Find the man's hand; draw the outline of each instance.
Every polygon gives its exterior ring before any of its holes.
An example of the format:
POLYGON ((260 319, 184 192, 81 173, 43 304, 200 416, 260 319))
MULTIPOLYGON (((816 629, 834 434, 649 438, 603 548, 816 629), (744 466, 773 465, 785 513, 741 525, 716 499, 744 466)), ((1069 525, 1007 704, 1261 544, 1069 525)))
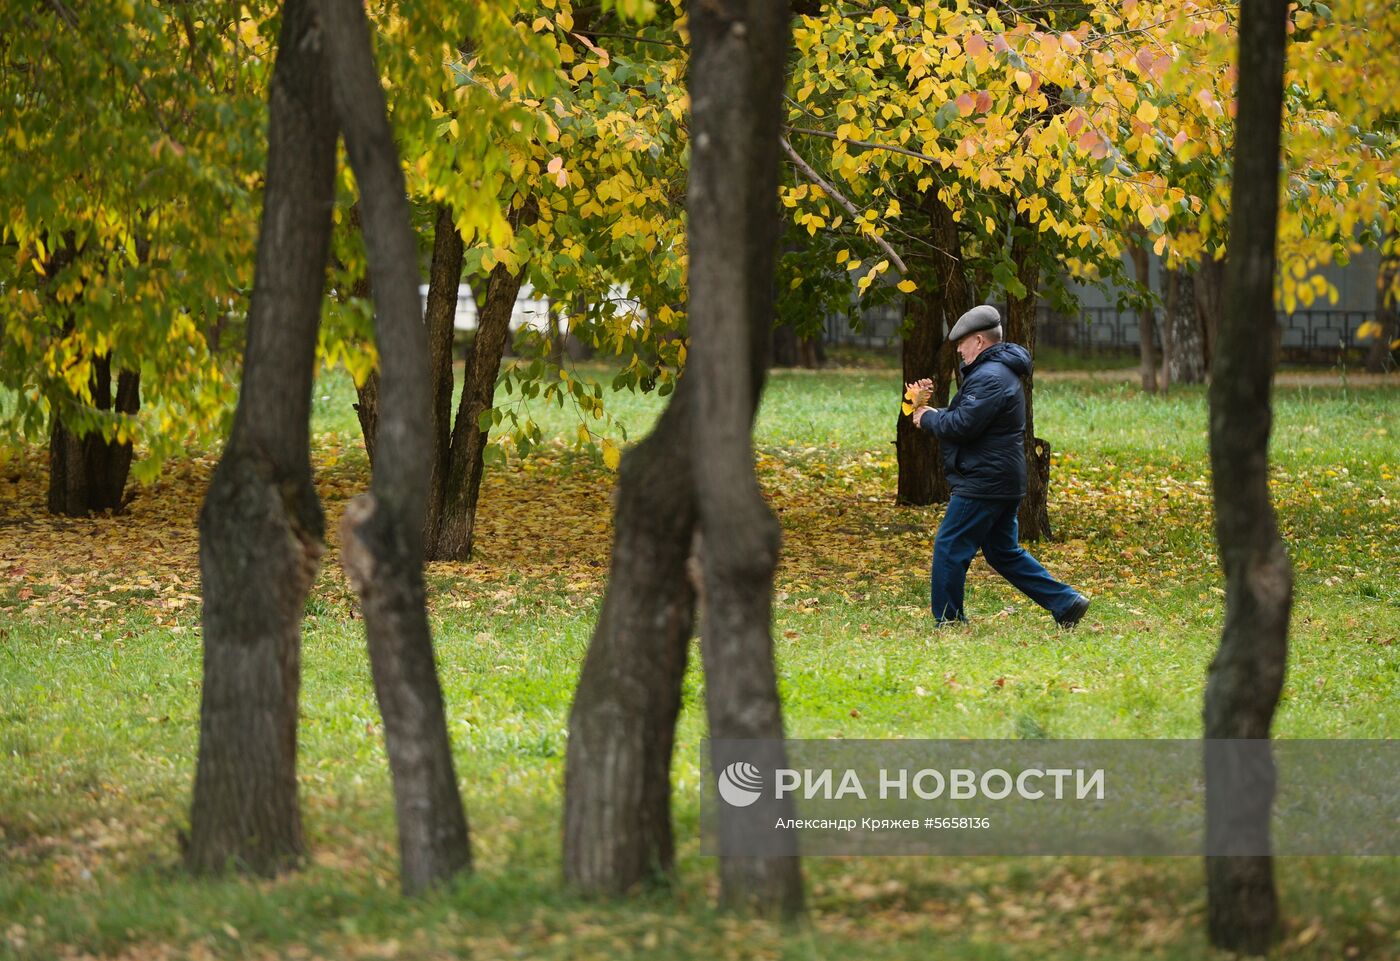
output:
POLYGON ((920 406, 913 411, 911 418, 916 427, 920 426, 921 418, 927 413, 929 413, 937 409, 926 406, 920 406))

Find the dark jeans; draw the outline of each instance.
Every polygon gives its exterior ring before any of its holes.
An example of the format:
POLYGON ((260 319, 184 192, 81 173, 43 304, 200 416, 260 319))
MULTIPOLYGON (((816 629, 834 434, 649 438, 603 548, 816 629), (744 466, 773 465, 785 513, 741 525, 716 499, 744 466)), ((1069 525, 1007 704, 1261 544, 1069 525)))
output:
POLYGON ((991 567, 1014 586, 1052 614, 1058 621, 1081 595, 1071 587, 1054 579, 1036 559, 1019 545, 1017 519, 1018 499, 978 499, 952 495, 935 539, 931 575, 931 609, 938 621, 966 620, 963 607, 965 579, 969 565, 980 548, 991 567))

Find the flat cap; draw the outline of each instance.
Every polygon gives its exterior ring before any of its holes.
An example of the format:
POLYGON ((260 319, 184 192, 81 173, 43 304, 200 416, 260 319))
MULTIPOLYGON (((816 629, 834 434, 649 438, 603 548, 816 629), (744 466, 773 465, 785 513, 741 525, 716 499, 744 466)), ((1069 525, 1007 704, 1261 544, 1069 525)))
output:
POLYGON ((994 328, 1001 324, 1001 318, 997 309, 993 306, 984 304, 975 307, 960 316, 949 332, 948 339, 955 343, 964 337, 982 331, 994 328))

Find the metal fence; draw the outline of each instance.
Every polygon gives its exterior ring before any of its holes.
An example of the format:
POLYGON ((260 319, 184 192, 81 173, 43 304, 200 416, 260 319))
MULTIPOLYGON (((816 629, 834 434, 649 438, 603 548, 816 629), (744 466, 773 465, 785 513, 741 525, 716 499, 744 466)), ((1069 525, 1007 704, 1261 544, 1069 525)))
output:
MULTIPOLYGON (((1037 311, 1037 345, 1087 357, 1136 356, 1140 348, 1137 311, 1110 307, 1086 307, 1071 315, 1053 313, 1043 305, 1037 311)), ((1373 317, 1370 312, 1358 310, 1301 310, 1277 313, 1279 345, 1284 360, 1303 363, 1334 364, 1349 350, 1366 347, 1356 341, 1357 328, 1373 317)), ((889 305, 866 312, 855 326, 843 314, 827 317, 826 344, 890 350, 898 346, 902 313, 898 305, 889 305)), ((1158 311, 1158 331, 1163 319, 1158 311)))

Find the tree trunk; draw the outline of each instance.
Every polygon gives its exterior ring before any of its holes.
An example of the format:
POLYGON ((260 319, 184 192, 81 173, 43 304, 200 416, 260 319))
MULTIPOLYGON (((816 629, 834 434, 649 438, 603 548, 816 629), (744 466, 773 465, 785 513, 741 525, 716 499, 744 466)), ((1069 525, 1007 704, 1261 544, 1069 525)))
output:
MULTIPOLYGON (((689 313, 692 335, 689 378, 695 378, 698 404, 692 447, 700 530, 702 652, 711 738, 766 741, 765 760, 782 761, 783 726, 770 629, 773 574, 778 559, 779 526, 764 500, 755 473, 751 428, 767 349, 774 311, 773 273, 779 233, 777 200, 782 97, 789 28, 786 0, 696 0, 688 5, 692 40, 689 82, 692 155, 688 185, 689 313)), ((724 809, 719 814, 720 900, 727 907, 789 917, 802 911, 802 877, 796 851, 784 857, 748 855, 737 848, 734 818, 724 809)), ((792 810, 791 800, 763 800, 775 813, 792 810)))
POLYGON ((670 815, 670 763, 696 599, 687 571, 696 516, 690 449, 694 391, 690 377, 683 376, 655 428, 646 439, 623 454, 618 476, 611 566, 601 614, 585 659, 570 716, 565 776, 564 873, 567 883, 588 894, 617 895, 645 882, 663 879, 673 870, 674 846, 670 815))
POLYGON ((447 478, 451 467, 452 433, 452 397, 454 388, 453 351, 456 312, 463 268, 464 244, 451 208, 442 205, 437 212, 425 316, 428 340, 430 392, 430 479, 425 521, 424 540, 428 558, 433 559, 433 548, 444 502, 447 478))
POLYGON ((1171 382, 1181 384, 1198 384, 1204 382, 1207 367, 1201 316, 1197 306, 1198 298, 1196 279, 1191 272, 1182 267, 1170 272, 1174 280, 1175 296, 1167 306, 1165 324, 1171 331, 1172 350, 1169 359, 1169 374, 1171 382))
POLYGON ((315 350, 331 230, 336 149, 328 79, 318 37, 321 29, 309 0, 286 0, 270 93, 268 166, 241 391, 229 441, 213 475, 199 519, 204 658, 199 749, 185 865, 194 873, 215 873, 231 865, 266 875, 298 863, 305 850, 297 799, 296 748, 301 618, 323 548, 323 517, 311 476, 308 439, 315 350))
MULTIPOLYGON (((52 514, 80 517, 87 516, 92 512, 108 510, 115 514, 121 514, 128 500, 124 494, 133 452, 131 443, 104 439, 99 431, 79 436, 68 430, 55 410, 50 440, 50 458, 48 508, 52 514)), ((90 388, 93 405, 98 410, 135 414, 139 409, 139 372, 124 369, 119 372, 115 398, 111 388, 110 354, 94 358, 90 388)))
POLYGON ((380 706, 395 795, 404 894, 414 894, 471 866, 468 830, 457 785, 425 603, 422 536, 432 457, 427 332, 420 312, 416 247, 402 170, 371 46, 370 27, 360 0, 320 0, 321 25, 336 113, 359 190, 375 304, 375 333, 381 365, 380 458, 373 473, 371 494, 358 496, 348 505, 341 523, 342 562, 362 602, 375 690, 380 706))
POLYGON ((375 462, 375 440, 377 435, 379 411, 379 371, 375 369, 369 372, 364 383, 356 386, 357 403, 353 405, 361 427, 367 458, 372 470, 375 462))
MULTIPOLYGON (((447 467, 439 505, 428 515, 426 541, 429 560, 470 560, 474 543, 474 526, 489 430, 480 426, 480 418, 493 407, 496 381, 510 334, 509 324, 526 269, 524 264, 514 271, 503 262, 498 262, 489 274, 479 305, 478 324, 465 374, 464 383, 446 455, 447 467)), ((523 208, 512 213, 513 226, 533 224, 538 210, 532 200, 523 208)))
MULTIPOLYGON (((356 385, 357 403, 353 405, 361 427, 368 461, 372 470, 374 464, 375 444, 378 422, 379 372, 377 367, 370 370, 364 383, 356 385)), ((372 295, 372 284, 368 275, 357 278, 354 282, 351 297, 357 299, 370 299, 372 295)), ((351 220, 359 227, 359 204, 355 203, 352 207, 351 220)))
POLYGON ((1160 326, 1162 345, 1162 355, 1159 376, 1159 388, 1164 394, 1168 391, 1173 381, 1172 371, 1176 349, 1173 326, 1173 317, 1178 308, 1180 296, 1177 271, 1166 268, 1164 263, 1161 273, 1163 288, 1163 318, 1160 326))
MULTIPOLYGON (((927 191, 909 203, 921 206, 929 219, 931 239, 936 250, 932 272, 918 298, 906 299, 906 326, 909 332, 901 346, 904 383, 930 376, 933 382, 931 405, 940 408, 948 404, 956 366, 956 352, 944 334, 960 316, 974 305, 962 261, 960 237, 951 211, 937 196, 936 191, 927 191)), ((915 427, 903 415, 897 421, 896 446, 899 475, 897 495, 898 503, 923 504, 948 502, 950 493, 938 441, 915 427)))
MULTIPOLYGON (((1153 309, 1150 303, 1144 303, 1139 310, 1140 370, 1141 385, 1144 392, 1153 393, 1157 392, 1157 362, 1154 340, 1155 326, 1153 309)), ((1138 243, 1130 248, 1137 281, 1144 293, 1151 291, 1150 278, 1150 266, 1147 249, 1138 243)))
MULTIPOLYGON (((1268 445, 1272 413, 1275 245, 1279 203, 1280 133, 1286 36, 1286 4, 1273 0, 1242 0, 1239 28, 1238 117, 1234 153, 1226 295, 1209 394, 1210 447, 1218 544, 1226 583, 1226 616, 1219 649, 1209 669, 1204 711, 1207 760, 1228 739, 1267 740, 1284 680, 1292 589, 1291 565, 1279 533, 1269 491, 1268 445)), ((1259 764, 1207 765, 1207 850, 1213 852, 1248 849, 1249 855, 1206 857, 1209 939, 1218 949, 1264 954, 1280 933, 1271 857, 1257 853, 1269 848, 1269 822, 1276 780, 1272 759, 1267 753, 1259 764)))
MULTIPOLYGON (((1377 280, 1377 297, 1376 320, 1380 327, 1380 332, 1369 348, 1365 370, 1374 373, 1383 373, 1388 367, 1391 350, 1390 344, 1400 335, 1400 312, 1397 308, 1396 286, 1400 281, 1400 255, 1390 254, 1382 258, 1377 280)), ((1391 237, 1391 244, 1395 244, 1395 238, 1391 237)))
POLYGON ((792 324, 781 324, 775 326, 772 332, 772 343, 771 348, 772 366, 778 368, 792 368, 799 365, 799 341, 795 328, 792 324))
MULTIPOLYGON (((937 443, 925 432, 914 426, 910 418, 896 409, 896 447, 898 471, 897 504, 923 505, 948 501, 948 490, 937 443)), ((942 307, 931 290, 920 290, 905 297, 905 333, 901 341, 902 384, 933 376, 937 368, 939 352, 944 340, 942 328, 943 314, 942 307)), ((940 406, 935 399, 930 401, 935 406, 940 406)))
POLYGON ((1224 309, 1224 284, 1228 261, 1207 255, 1202 258, 1194 279, 1194 292, 1198 317, 1197 322, 1198 335, 1201 345, 1202 371, 1213 371, 1217 336, 1222 324, 1222 316, 1224 309))
MULTIPOLYGON (((1025 452, 1027 471, 1027 492, 1020 505, 1018 513, 1019 536, 1024 540, 1036 541, 1053 537, 1048 511, 1048 495, 1051 449, 1049 442, 1034 435, 1034 371, 1022 379, 1025 403, 1025 452)), ((1039 268, 1033 244, 1037 243, 1036 228, 1027 222, 1022 214, 1016 214, 1013 237, 1012 256, 1016 266, 1017 277, 1025 289, 1024 297, 1008 297, 1006 340, 1023 345, 1034 358, 1036 342, 1036 310, 1039 282, 1039 268)))

